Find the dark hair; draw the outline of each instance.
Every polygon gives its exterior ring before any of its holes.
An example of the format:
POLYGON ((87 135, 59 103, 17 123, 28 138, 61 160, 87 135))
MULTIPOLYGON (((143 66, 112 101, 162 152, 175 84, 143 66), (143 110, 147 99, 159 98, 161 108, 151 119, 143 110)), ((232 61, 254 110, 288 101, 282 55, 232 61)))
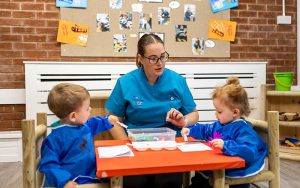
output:
POLYGON ((65 118, 69 114, 74 111, 75 111, 81 106, 84 101, 90 98, 89 92, 83 87, 79 85, 68 83, 62 83, 53 87, 50 91, 48 97, 48 101, 47 99, 49 109, 58 117, 61 119, 65 118))
POLYGON ((238 78, 236 77, 228 77, 227 79, 227 83, 224 85, 215 89, 212 95, 213 99, 217 98, 218 99, 226 105, 231 108, 238 108, 240 111, 241 116, 248 116, 250 113, 250 109, 246 90, 241 86, 238 78))
POLYGON ((138 55, 144 55, 145 53, 145 47, 150 44, 155 43, 160 43, 164 45, 164 43, 160 37, 152 33, 149 34, 144 34, 139 40, 137 46, 137 47, 136 64, 139 69, 140 67, 141 69, 142 65, 138 60, 138 55))

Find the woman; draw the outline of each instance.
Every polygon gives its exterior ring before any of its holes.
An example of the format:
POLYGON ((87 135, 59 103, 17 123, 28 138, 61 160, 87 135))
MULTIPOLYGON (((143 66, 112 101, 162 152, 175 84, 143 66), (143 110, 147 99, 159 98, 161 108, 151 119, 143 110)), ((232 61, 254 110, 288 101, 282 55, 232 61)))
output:
MULTIPOLYGON (((163 41, 157 35, 151 34, 144 34, 138 42, 136 61, 138 69, 134 70, 119 78, 113 91, 105 106, 111 114, 116 116, 130 128, 144 128, 167 127, 177 131, 180 136, 180 129, 184 126, 198 122, 198 114, 196 110, 196 105, 194 101, 184 78, 175 72, 165 68, 165 64, 170 55, 165 50, 163 41), (174 108, 183 114, 185 118, 177 117, 174 108)), ((124 187, 171 187, 173 188, 182 186, 182 173, 176 173, 173 174, 147 175, 141 176, 124 177, 124 187)), ((119 139, 128 139, 121 126, 115 126, 112 131, 113 137, 119 139)))

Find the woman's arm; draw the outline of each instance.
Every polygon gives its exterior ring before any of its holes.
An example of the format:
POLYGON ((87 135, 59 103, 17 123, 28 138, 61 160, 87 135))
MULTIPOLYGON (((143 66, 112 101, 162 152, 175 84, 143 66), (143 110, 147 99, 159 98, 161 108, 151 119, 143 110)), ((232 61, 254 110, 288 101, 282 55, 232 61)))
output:
POLYGON ((177 110, 173 108, 167 113, 166 121, 171 123, 179 127, 184 127, 193 124, 197 123, 197 122, 199 118, 198 112, 197 112, 195 108, 195 110, 189 113, 184 116, 183 115, 182 113, 177 110))

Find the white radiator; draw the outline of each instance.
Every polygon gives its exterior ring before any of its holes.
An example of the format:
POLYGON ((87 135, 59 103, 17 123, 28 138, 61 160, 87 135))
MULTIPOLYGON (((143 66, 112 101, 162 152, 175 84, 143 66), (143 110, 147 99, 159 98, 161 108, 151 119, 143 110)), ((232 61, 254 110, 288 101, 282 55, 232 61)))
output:
MULTIPOLYGON (((48 126, 57 119, 50 111, 47 106, 47 99, 48 91, 55 85, 62 82, 69 82, 79 84, 87 88, 93 96, 103 92, 112 91, 118 77, 136 68, 135 63, 121 62, 25 62, 26 100, 26 119, 35 119, 37 112, 47 112, 48 120, 48 126)), ((260 118, 260 85, 266 83, 266 62, 211 62, 207 63, 201 62, 167 62, 167 67, 177 72, 186 78, 189 87, 196 103, 200 122, 210 122, 215 120, 214 109, 211 99, 211 91, 217 86, 223 84, 228 76, 235 76, 239 77, 241 83, 247 90, 252 111, 250 116, 254 118, 260 118)))

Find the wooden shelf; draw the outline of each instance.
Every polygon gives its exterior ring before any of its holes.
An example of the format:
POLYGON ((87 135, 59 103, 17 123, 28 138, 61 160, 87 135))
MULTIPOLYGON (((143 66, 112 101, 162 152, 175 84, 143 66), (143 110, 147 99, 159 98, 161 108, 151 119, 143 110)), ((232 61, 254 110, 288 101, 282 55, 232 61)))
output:
POLYGON ((291 127, 299 127, 300 129, 300 121, 280 121, 279 124, 280 126, 291 127))
POLYGON ((293 160, 297 160, 300 161, 300 148, 288 147, 284 146, 280 146, 279 149, 280 154, 280 158, 293 160))
MULTIPOLYGON (((275 85, 268 84, 266 85, 262 85, 261 88, 262 93, 261 100, 261 107, 265 112, 262 116, 262 119, 266 120, 266 113, 268 111, 291 112, 289 113, 300 112, 300 91, 275 91, 275 85)), ((280 125, 279 129, 279 135, 284 138, 287 137, 295 138, 300 140, 300 120, 294 121, 280 121, 279 124, 280 125)), ((296 148, 283 146, 280 146, 279 151, 280 158, 300 161, 300 148, 296 148)))
POLYGON ((280 97, 287 96, 296 96, 294 97, 300 96, 300 91, 267 91, 267 96, 276 96, 280 97))

